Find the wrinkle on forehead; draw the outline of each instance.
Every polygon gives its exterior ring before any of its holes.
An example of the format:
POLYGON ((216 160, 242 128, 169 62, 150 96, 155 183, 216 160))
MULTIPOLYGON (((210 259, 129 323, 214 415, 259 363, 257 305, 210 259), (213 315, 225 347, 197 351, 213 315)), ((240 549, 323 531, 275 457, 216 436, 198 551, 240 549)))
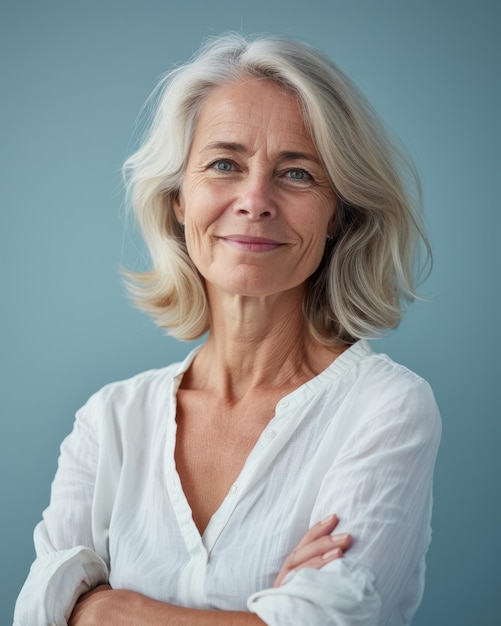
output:
POLYGON ((219 142, 240 143, 240 137, 245 136, 246 142, 245 148, 252 152, 266 147, 267 151, 273 151, 274 144, 280 144, 285 151, 304 153, 307 145, 307 152, 319 159, 317 151, 305 122, 302 106, 298 98, 286 89, 270 80, 249 78, 244 80, 219 87, 210 94, 201 109, 195 132, 193 145, 198 150, 203 149, 209 144, 219 142), (285 119, 293 122, 288 124, 284 123, 285 119))

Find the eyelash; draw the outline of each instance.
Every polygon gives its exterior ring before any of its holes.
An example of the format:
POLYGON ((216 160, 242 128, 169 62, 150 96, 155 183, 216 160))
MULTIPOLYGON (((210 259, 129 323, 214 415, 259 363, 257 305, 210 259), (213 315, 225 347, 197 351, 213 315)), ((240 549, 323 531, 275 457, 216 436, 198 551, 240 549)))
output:
MULTIPOLYGON (((289 168, 284 171, 282 175, 294 182, 300 182, 313 181, 314 178, 306 169, 297 167, 298 168, 289 168), (296 179, 289 175, 293 172, 300 172, 305 176, 300 179, 296 179)), ((213 169, 219 172, 225 173, 234 171, 236 164, 230 159, 225 159, 221 158, 213 161, 208 165, 209 169, 213 169), (223 163, 228 164, 231 169, 219 169, 218 165, 223 163)))
POLYGON ((208 167, 210 168, 208 169, 214 169, 221 172, 226 172, 233 171, 235 166, 235 164, 232 160, 228 159, 216 159, 216 160, 210 163, 208 167), (230 165, 231 169, 226 170, 217 168, 217 164, 225 163, 230 165))
POLYGON ((293 178, 292 176, 288 176, 289 179, 298 182, 312 181, 313 177, 308 171, 303 168, 291 168, 287 170, 286 169, 285 175, 290 174, 293 172, 301 172, 304 176, 304 178, 298 179, 293 178))

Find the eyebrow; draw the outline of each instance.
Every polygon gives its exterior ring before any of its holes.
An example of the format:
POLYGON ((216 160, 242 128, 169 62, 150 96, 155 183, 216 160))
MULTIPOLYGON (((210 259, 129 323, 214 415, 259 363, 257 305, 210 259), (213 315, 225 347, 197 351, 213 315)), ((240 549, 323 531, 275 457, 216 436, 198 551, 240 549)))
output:
MULTIPOLYGON (((201 150, 202 153, 214 150, 222 150, 239 153, 244 153, 248 151, 244 145, 234 142, 215 141, 208 144, 203 148, 201 150)), ((285 151, 279 154, 279 157, 285 160, 308 160, 322 166, 321 160, 316 155, 309 153, 297 151, 285 151)))
POLYGON ((242 144, 231 142, 217 141, 215 142, 211 142, 201 149, 201 152, 207 152, 213 150, 224 150, 233 152, 242 153, 246 152, 246 148, 242 144))

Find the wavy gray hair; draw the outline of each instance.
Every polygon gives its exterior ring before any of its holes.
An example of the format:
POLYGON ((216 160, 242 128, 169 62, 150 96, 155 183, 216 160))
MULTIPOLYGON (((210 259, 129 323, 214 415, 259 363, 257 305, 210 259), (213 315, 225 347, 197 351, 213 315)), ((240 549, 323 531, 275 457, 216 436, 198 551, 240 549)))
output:
POLYGON ((168 73, 154 92, 155 110, 149 129, 141 146, 125 163, 124 170, 129 196, 136 218, 149 249, 153 267, 146 273, 127 273, 129 287, 136 303, 174 336, 184 340, 197 339, 209 329, 209 312, 204 283, 188 254, 183 232, 173 212, 173 202, 180 189, 198 116, 206 98, 216 88, 249 76, 269 79, 288 89, 301 103, 309 130, 338 199, 332 230, 320 265, 309 279, 304 304, 304 315, 312 336, 325 345, 331 345, 340 339, 351 342, 359 338, 377 337, 400 322, 403 300, 414 300, 414 272, 421 240, 429 262, 430 248, 420 220, 420 191, 418 177, 412 165, 387 137, 380 122, 365 98, 345 75, 327 58, 306 44, 277 37, 247 38, 231 33, 209 41, 190 62, 168 73))

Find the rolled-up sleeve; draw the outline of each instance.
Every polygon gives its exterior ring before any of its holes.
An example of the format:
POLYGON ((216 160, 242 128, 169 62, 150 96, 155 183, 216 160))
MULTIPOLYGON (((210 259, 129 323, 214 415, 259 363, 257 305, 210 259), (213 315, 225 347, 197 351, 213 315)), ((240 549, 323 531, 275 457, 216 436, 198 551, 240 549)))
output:
POLYGON ((260 617, 265 623, 280 626, 288 626, 304 624, 347 626, 373 626, 378 625, 381 605, 380 599, 372 583, 374 577, 371 573, 360 568, 354 572, 350 571, 340 558, 330 572, 305 569, 289 574, 286 583, 279 588, 266 590, 251 597, 249 601, 249 609, 260 617))
MULTIPOLYGON (((17 600, 13 626, 30 626, 37 625, 66 626, 74 606, 79 596, 101 583, 107 581, 107 568, 105 564, 95 552, 83 546, 79 546, 66 550, 54 550, 45 554, 38 553, 36 561, 32 565, 29 575, 17 600)), ((35 531, 39 545, 41 540, 40 536, 46 534, 45 528, 39 525, 35 531)))
POLYGON ((34 538, 36 557, 25 583, 17 600, 14 616, 14 626, 65 626, 79 595, 108 580, 108 567, 106 561, 95 550, 92 531, 92 505, 98 457, 98 427, 93 421, 93 411, 88 409, 92 403, 92 398, 86 406, 78 412, 72 433, 63 441, 56 474, 52 485, 50 506, 44 511, 43 520, 35 527, 34 538))

